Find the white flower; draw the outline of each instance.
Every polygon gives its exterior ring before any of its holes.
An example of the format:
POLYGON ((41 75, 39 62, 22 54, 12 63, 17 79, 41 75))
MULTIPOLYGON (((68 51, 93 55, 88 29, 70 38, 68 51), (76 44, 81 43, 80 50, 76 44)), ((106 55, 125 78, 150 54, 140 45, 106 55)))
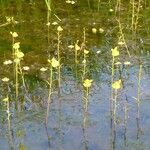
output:
POLYGON ((92 33, 96 34, 97 33, 97 29, 96 28, 92 28, 92 33))
POLYGON ((74 49, 74 45, 69 45, 68 48, 72 49, 73 47, 74 49))
POLYGON ((44 72, 48 69, 43 67, 41 69, 40 67, 40 71, 44 72))
POLYGON ((5 77, 1 79, 3 82, 8 82, 9 80, 9 78, 5 77))
POLYGON ((4 65, 8 65, 14 63, 10 60, 7 60, 3 62, 4 65))
POLYGON ((58 23, 57 22, 53 22, 52 25, 58 25, 58 23))
POLYGON ((99 32, 102 33, 105 31, 103 30, 105 29, 99 28, 99 32))
POLYGON ((30 68, 28 66, 24 66, 23 69, 23 70, 28 71, 30 68))

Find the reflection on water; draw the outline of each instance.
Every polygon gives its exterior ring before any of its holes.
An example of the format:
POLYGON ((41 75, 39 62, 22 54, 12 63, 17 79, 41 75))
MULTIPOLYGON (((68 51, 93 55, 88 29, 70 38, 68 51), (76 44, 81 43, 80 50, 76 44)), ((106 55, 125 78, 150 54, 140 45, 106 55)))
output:
POLYGON ((149 4, 146 0, 138 1, 98 1, 94 0, 80 1, 50 1, 48 0, 36 2, 35 0, 21 1, 6 0, 8 1, 0 1, 0 8, 1 12, 0 19, 0 80, 0 149, 7 150, 31 150, 45 150, 49 149, 58 150, 123 150, 143 150, 149 150, 150 129, 149 90, 150 77, 149 76, 149 41, 148 37, 149 31, 149 20, 148 16, 149 4), (16 49, 11 46, 16 42, 20 42, 20 49, 16 49), (53 65, 52 62, 53 57, 57 58, 53 65), (16 32, 18 36, 13 35, 9 32, 16 32), (48 115, 45 114, 47 109, 50 108, 48 115), (111 49, 117 47, 113 54, 111 49), (57 59, 61 65, 57 65, 57 59), (20 59, 18 64, 16 58, 20 59), (17 53, 12 54, 12 50, 17 53), (117 81, 121 81, 119 86, 117 81), (51 102, 49 107, 48 103, 51 102))

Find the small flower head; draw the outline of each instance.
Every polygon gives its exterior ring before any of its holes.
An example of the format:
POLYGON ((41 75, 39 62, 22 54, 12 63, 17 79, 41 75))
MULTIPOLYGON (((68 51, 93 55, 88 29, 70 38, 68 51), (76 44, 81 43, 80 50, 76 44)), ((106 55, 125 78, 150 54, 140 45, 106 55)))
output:
POLYGON ((101 51, 99 50, 95 53, 99 54, 101 51))
POLYGON ((113 9, 109 9, 109 12, 113 12, 114 10, 113 9))
POLYGON ((49 22, 45 25, 50 26, 50 22, 49 22))
POLYGON ((5 65, 9 65, 13 63, 11 60, 7 60, 2 63, 5 65))
POLYGON ((74 47, 74 45, 69 45, 68 48, 73 49, 74 47))
POLYGON ((112 53, 112 55, 113 57, 118 56, 119 56, 119 51, 117 47, 113 48, 115 49, 111 49, 112 53))
POLYGON ((97 29, 96 28, 92 28, 92 33, 96 34, 97 33, 97 29))
POLYGON ((39 69, 41 70, 39 71, 43 72, 47 71, 47 68, 43 67, 39 69))
POLYGON ((19 60, 20 59, 24 57, 24 53, 20 51, 19 50, 16 54, 16 56, 19 60))
POLYGON ((75 44, 75 49, 76 51, 80 50, 80 46, 77 45, 79 44, 75 44))
POLYGON ((55 22, 52 23, 53 26, 54 24, 54 26, 59 24, 55 21, 55 22))
POLYGON ((118 45, 122 46, 126 43, 122 41, 121 41, 117 43, 119 44, 118 45))
POLYGON ((84 54, 88 54, 90 52, 88 50, 84 49, 84 54))
POLYGON ((121 88, 121 80, 117 80, 119 81, 115 81, 112 85, 112 88, 117 90, 121 88))
POLYGON ((14 39, 15 38, 18 37, 18 34, 15 32, 10 32, 10 33, 14 39))
POLYGON ((30 68, 28 66, 24 66, 23 69, 23 70, 28 71, 30 68))
POLYGON ((61 64, 59 64, 59 61, 58 61, 53 57, 50 61, 48 58, 48 62, 51 63, 52 67, 56 68, 57 67, 61 64))
POLYGON ((15 58, 14 61, 16 64, 20 63, 20 59, 19 58, 15 58))
POLYGON ((123 63, 125 64, 123 65, 131 65, 131 63, 127 61, 123 63))
POLYGON ((9 78, 5 77, 1 79, 3 82, 8 82, 9 80, 9 78))
POLYGON ((9 98, 7 97, 2 100, 2 101, 6 103, 9 101, 9 98))
POLYGON ((121 65, 121 62, 116 62, 115 65, 121 65))
POLYGON ((13 49, 19 49, 20 47, 20 42, 17 42, 13 44, 13 49))
POLYGON ((86 59, 85 58, 82 62, 84 65, 86 63, 86 59))
POLYGON ((83 85, 86 89, 87 88, 91 87, 91 85, 93 81, 92 79, 85 79, 83 85))
POLYGON ((60 25, 59 27, 58 25, 57 30, 59 32, 63 31, 63 29, 60 25))
POLYGON ((104 31, 104 29, 100 28, 99 29, 99 33, 103 33, 104 31))

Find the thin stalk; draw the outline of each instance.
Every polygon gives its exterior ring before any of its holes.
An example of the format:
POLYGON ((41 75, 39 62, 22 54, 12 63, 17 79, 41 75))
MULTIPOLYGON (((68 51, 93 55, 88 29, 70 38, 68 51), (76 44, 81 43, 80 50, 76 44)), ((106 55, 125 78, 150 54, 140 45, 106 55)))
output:
POLYGON ((142 64, 140 64, 138 78, 138 87, 137 100, 137 119, 136 117, 137 123, 137 131, 138 129, 137 134, 137 139, 139 139, 140 126, 139 122, 140 118, 140 107, 141 99, 140 101, 141 88, 141 84, 142 70, 142 64))
POLYGON ((14 150, 14 147, 12 134, 11 123, 10 116, 11 116, 10 112, 10 108, 9 99, 8 100, 6 103, 7 110, 7 114, 8 128, 8 133, 9 137, 10 149, 13 150, 14 150))
POLYGON ((120 18, 118 21, 119 26, 119 30, 121 37, 123 43, 124 43, 128 56, 131 57, 128 47, 126 43, 125 38, 123 31, 122 26, 120 22, 120 18))
POLYGON ((132 32, 134 32, 134 26, 135 14, 135 0, 132 0, 132 20, 131 24, 132 32))
POLYGON ((46 117, 45 122, 47 128, 48 125, 48 120, 50 107, 51 99, 52 89, 52 85, 53 73, 53 69, 51 64, 50 66, 50 71, 49 84, 49 90, 48 95, 47 106, 46 117))
MULTIPOLYGON (((110 104, 110 108, 111 122, 111 127, 112 127, 113 113, 113 90, 111 87, 111 93, 110 104)), ((114 78, 114 71, 115 73, 114 69, 114 65, 115 59, 113 55, 112 57, 112 61, 111 74, 111 86, 113 84, 114 78)))
MULTIPOLYGON (((61 61, 60 56, 60 32, 58 31, 57 44, 57 55, 59 63, 60 63, 60 59, 61 61)), ((58 84, 60 90, 61 80, 61 65, 59 65, 58 68, 58 84)))
POLYGON ((141 4, 141 0, 139 0, 138 3, 136 16, 135 23, 135 33, 137 31, 137 27, 139 18, 140 8, 141 4))
POLYGON ((101 0, 98 0, 98 11, 99 13, 100 5, 101 0))

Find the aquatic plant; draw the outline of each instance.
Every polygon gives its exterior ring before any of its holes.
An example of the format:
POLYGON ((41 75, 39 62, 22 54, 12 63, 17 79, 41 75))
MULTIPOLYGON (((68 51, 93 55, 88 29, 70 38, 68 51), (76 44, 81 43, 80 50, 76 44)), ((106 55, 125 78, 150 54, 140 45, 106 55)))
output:
MULTIPOLYGON (((48 125, 48 120, 49 112, 51 101, 52 88, 53 78, 53 69, 54 69, 60 66, 60 64, 58 60, 55 60, 57 59, 53 57, 52 59, 48 59, 49 67, 49 72, 50 70, 49 77, 48 81, 45 81, 48 83, 49 87, 48 95, 47 104, 47 108, 45 120, 46 128, 48 125)), ((48 70, 44 68, 42 69, 41 70, 41 71, 45 71, 48 70)))
POLYGON ((141 91, 141 83, 142 73, 142 69, 143 65, 141 63, 139 67, 138 80, 138 88, 136 101, 137 107, 137 114, 136 118, 137 124, 137 139, 139 139, 139 135, 140 137, 139 133, 140 135, 140 122, 139 124, 140 116, 140 109, 141 97, 140 99, 141 91))
MULTIPOLYGON (((60 26, 58 26, 57 29, 57 57, 59 64, 61 64, 60 60, 61 62, 61 56, 60 45, 61 39, 60 41, 61 33, 63 30, 64 29, 60 26)), ((61 65, 56 66, 58 67, 58 86, 60 90, 61 80, 61 65)), ((53 61, 52 62, 53 64, 53 61)), ((56 61, 55 62, 56 64, 56 61)))
POLYGON ((89 97, 89 88, 91 87, 93 80, 91 79, 85 79, 83 82, 84 91, 83 106, 83 112, 84 110, 83 119, 83 130, 84 142, 85 148, 89 147, 87 145, 88 140, 87 139, 87 135, 85 134, 87 134, 86 130, 87 126, 88 112, 89 97))
POLYGON ((12 135, 11 122, 11 118, 10 105, 10 101, 8 95, 7 97, 3 99, 4 106, 6 106, 7 122, 8 127, 8 131, 9 141, 10 149, 14 149, 13 139, 12 135))

